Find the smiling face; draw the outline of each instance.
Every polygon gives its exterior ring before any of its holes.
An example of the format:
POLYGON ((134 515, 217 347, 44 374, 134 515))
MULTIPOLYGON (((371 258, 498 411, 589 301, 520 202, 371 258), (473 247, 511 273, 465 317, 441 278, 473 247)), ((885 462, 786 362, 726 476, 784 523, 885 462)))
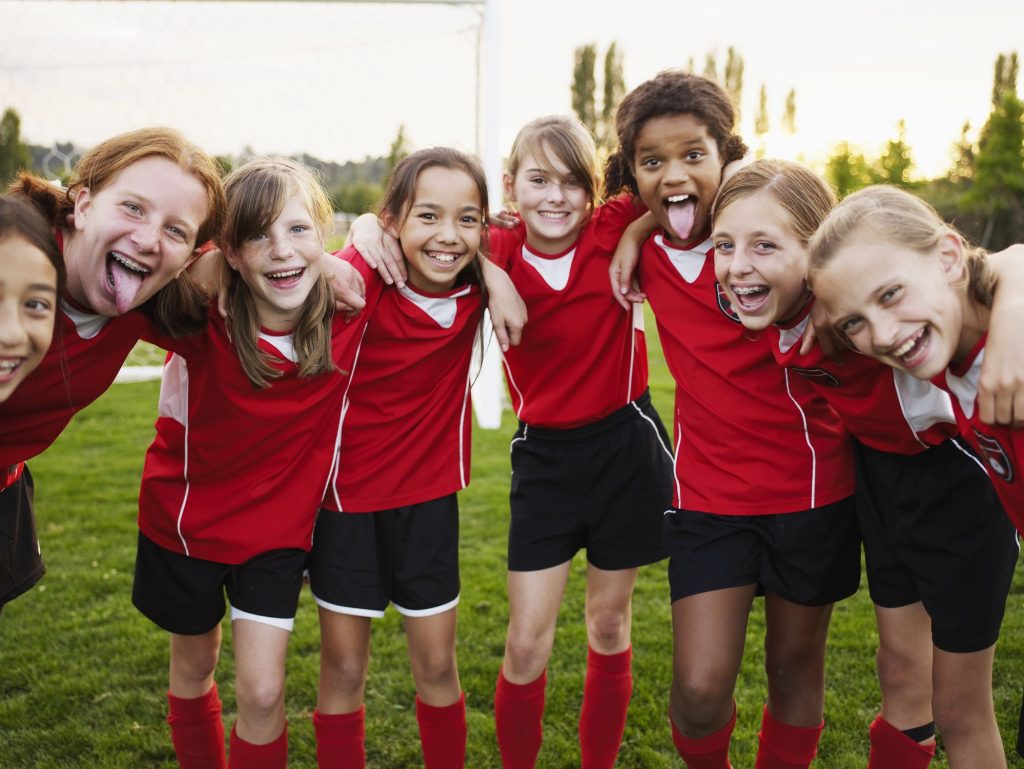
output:
POLYGON ((288 198, 279 215, 265 230, 254 233, 245 239, 237 251, 228 249, 225 256, 229 264, 247 285, 255 303, 260 326, 273 331, 288 331, 294 328, 300 317, 307 298, 321 273, 322 238, 317 230, 305 199, 301 194, 295 193, 288 198))
POLYGON ((715 141, 703 123, 690 113, 652 118, 647 121, 637 134, 632 162, 640 198, 656 218, 674 246, 682 246, 706 234, 710 223, 710 211, 719 187, 723 164, 715 141))
POLYGON ((416 178, 414 193, 399 223, 387 211, 383 216, 383 225, 397 236, 407 263, 409 283, 419 290, 431 293, 442 293, 452 289, 459 273, 475 258, 480 247, 483 229, 483 212, 479 188, 471 176, 463 170, 438 166, 430 166, 421 171, 416 178))
POLYGON ((964 357, 978 338, 965 334, 964 317, 965 298, 957 287, 964 273, 962 248, 955 237, 944 237, 931 253, 923 253, 891 242, 869 232, 863 232, 836 250, 830 261, 814 273, 813 288, 835 328, 860 352, 903 370, 920 379, 931 379, 943 371, 951 361, 964 357))
POLYGON ((717 214, 712 236, 715 249, 715 269, 718 280, 725 288, 733 309, 737 312, 745 327, 761 331, 773 323, 783 322, 795 316, 810 296, 804 279, 809 257, 806 247, 791 229, 789 215, 767 192, 760 192, 735 200, 717 214))
POLYGON ((55 322, 57 303, 57 270, 45 253, 22 237, 13 234, 0 241, 0 368, 0 402, 6 400, 18 386, 41 361, 50 345, 55 322))
POLYGON ((589 212, 590 204, 586 190, 567 165, 547 150, 542 158, 527 153, 522 159, 514 177, 505 176, 506 193, 510 201, 516 204, 525 224, 528 244, 540 253, 557 254, 568 249, 576 240, 589 212))
POLYGON ((194 257, 195 239, 209 209, 207 191, 199 180, 165 157, 149 156, 132 163, 99 191, 84 186, 76 197, 74 231, 65 248, 69 292, 79 304, 101 315, 115 317, 140 306, 181 273, 194 257))

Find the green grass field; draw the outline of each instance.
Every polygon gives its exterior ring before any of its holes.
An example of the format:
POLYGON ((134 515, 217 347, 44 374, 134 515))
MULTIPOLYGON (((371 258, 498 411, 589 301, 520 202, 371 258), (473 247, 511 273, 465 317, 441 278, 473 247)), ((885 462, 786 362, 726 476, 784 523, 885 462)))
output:
MULTIPOLYGON (((39 529, 49 572, 38 587, 7 606, 0 618, 0 767, 176 767, 165 719, 167 636, 137 613, 130 601, 136 534, 136 498, 144 450, 151 439, 158 384, 117 385, 79 417, 50 450, 30 463, 36 480, 39 529)), ((502 655, 506 616, 505 555, 511 414, 500 431, 475 431, 472 485, 461 494, 463 591, 459 611, 459 661, 468 707, 469 734, 468 767, 500 767, 494 735, 492 693, 502 655)), ((867 759, 867 726, 878 710, 879 695, 874 673, 875 631, 871 605, 864 585, 855 597, 836 607, 830 638, 825 730, 816 766, 840 769, 863 767, 867 759)), ((665 711, 671 674, 671 630, 665 565, 642 569, 634 601, 634 693, 618 767, 681 767, 671 743, 665 711)), ((403 769, 420 765, 411 681, 399 617, 393 612, 374 624, 373 657, 367 689, 368 765, 377 769, 403 769)), ((564 603, 550 669, 541 767, 563 769, 579 765, 576 730, 585 666, 586 642, 583 621, 583 559, 578 557, 564 603)), ((317 612, 305 591, 290 649, 287 699, 292 767, 316 767, 311 717, 315 699, 318 658, 317 612)), ((1012 751, 1024 672, 1024 571, 1018 569, 996 658, 996 707, 1008 752, 1012 751)), ((747 655, 737 688, 739 717, 731 754, 736 769, 752 767, 764 690, 762 605, 757 602, 749 625, 747 655)), ((229 727, 235 710, 230 632, 227 626, 218 681, 229 727)), ((662 416, 671 414, 671 383, 655 348, 652 352, 652 392, 662 416)), ((1011 757, 1010 766, 1024 767, 1024 761, 1011 757)), ((947 767, 941 757, 932 766, 947 767)))

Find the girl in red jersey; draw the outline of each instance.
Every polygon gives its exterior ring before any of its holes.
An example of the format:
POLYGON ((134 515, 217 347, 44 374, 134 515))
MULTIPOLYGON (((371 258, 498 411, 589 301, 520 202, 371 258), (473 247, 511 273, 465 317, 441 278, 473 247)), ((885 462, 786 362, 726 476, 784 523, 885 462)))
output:
MULTIPOLYGON (((710 79, 669 70, 640 85, 623 100, 617 114, 618 151, 610 157, 605 184, 610 193, 625 187, 638 194, 662 228, 640 250, 638 279, 656 314, 664 352, 677 386, 675 417, 675 500, 663 520, 673 604, 674 671, 669 710, 673 736, 679 754, 691 769, 728 768, 728 749, 736 712, 733 693, 743 653, 748 616, 754 596, 764 590, 767 631, 765 645, 768 696, 762 719, 757 769, 807 767, 814 758, 823 724, 825 643, 833 602, 854 593, 859 581, 859 544, 853 500, 853 471, 848 437, 834 413, 801 382, 776 364, 766 338, 752 342, 715 279, 709 215, 726 164, 741 157, 746 147, 733 132, 734 114, 728 95, 710 79)), ((627 293, 632 269, 616 260, 611 270, 617 293, 627 293)))
POLYGON ((587 672, 580 723, 581 765, 587 769, 613 766, 621 742, 631 691, 630 605, 638 566, 661 559, 660 518, 670 499, 671 471, 667 437, 647 392, 647 364, 641 317, 617 314, 606 288, 608 259, 627 226, 641 215, 628 196, 594 207, 598 193, 593 139, 575 119, 549 116, 531 122, 520 131, 511 151, 504 187, 522 217, 515 229, 490 228, 490 260, 507 271, 531 318, 519 345, 506 350, 505 365, 510 394, 521 425, 512 442, 511 528, 509 538, 509 624, 505 654, 495 696, 497 736, 505 769, 534 767, 541 746, 547 663, 551 654, 558 613, 574 554, 586 547, 588 560, 586 613, 589 647, 587 672))
MULTIPOLYGON (((64 265, 50 226, 33 206, 12 197, 1 197, 0 202, 0 362, 0 403, 6 400, 42 360, 52 341, 59 296, 63 287, 64 265)), ((44 572, 35 531, 31 485, 12 489, 24 471, 24 462, 18 462, 0 469, 0 552, 0 608, 36 583, 44 572)))
POLYGON ((920 379, 933 381, 950 393, 961 433, 977 450, 1012 522, 1024 533, 1024 486, 1021 482, 1019 460, 1024 454, 1024 431, 983 423, 977 407, 978 385, 991 320, 996 276, 984 251, 970 246, 960 234, 944 223, 932 207, 905 191, 876 185, 849 196, 832 211, 811 242, 810 281, 834 328, 857 350, 920 379))
MULTIPOLYGON (((310 562, 310 585, 319 609, 321 629, 321 678, 314 720, 319 766, 351 769, 365 766, 363 697, 369 661, 371 618, 382 616, 390 602, 403 616, 416 695, 415 707, 426 769, 463 767, 466 747, 466 709, 456 664, 456 607, 459 597, 457 492, 469 483, 471 425, 470 366, 484 308, 478 260, 487 214, 487 183, 477 159, 450 148, 430 148, 408 155, 392 171, 380 216, 380 226, 393 235, 402 251, 408 282, 386 287, 367 327, 343 406, 335 471, 318 519, 310 562)), ((353 246, 341 253, 364 271, 366 262, 353 246)), ((369 285, 380 291, 384 280, 375 274, 369 285)))
POLYGON ((287 762, 287 733, 284 711, 285 657, 316 515, 332 467, 344 389, 367 313, 356 323, 334 315, 331 290, 321 270, 322 241, 333 220, 329 200, 311 174, 293 161, 257 158, 234 170, 226 180, 227 220, 219 244, 232 272, 227 289, 228 319, 210 307, 205 332, 177 339, 155 335, 150 340, 174 352, 165 364, 156 437, 147 453, 139 499, 139 541, 132 601, 143 614, 171 634, 168 723, 181 767, 224 767, 223 728, 214 675, 219 652, 225 590, 231 605, 239 717, 231 734, 230 766, 284 767, 287 762))
POLYGON ((991 680, 994 649, 1018 552, 1013 531, 978 460, 958 441, 949 396, 934 386, 860 355, 846 355, 840 366, 817 348, 801 353, 799 341, 809 322, 814 300, 807 287, 808 241, 836 202, 831 190, 818 176, 794 162, 760 160, 734 174, 721 188, 714 207, 713 239, 717 277, 745 327, 768 337, 776 360, 790 371, 804 377, 837 412, 853 435, 857 475, 857 504, 869 582, 879 629, 878 671, 882 692, 882 711, 871 726, 869 769, 923 769, 932 760, 936 722, 952 767, 1006 766, 993 710, 991 680))
MULTIPOLYGON (((0 406, 0 467, 19 466, 51 445, 74 414, 96 399, 108 387, 141 334, 153 324, 163 331, 190 325, 182 319, 199 320, 198 292, 183 270, 195 257, 195 245, 215 233, 223 214, 223 191, 215 162, 174 130, 155 128, 124 133, 96 146, 82 156, 67 190, 24 174, 10 188, 14 196, 32 203, 49 222, 66 264, 67 279, 56 309, 56 335, 61 343, 52 345, 36 368, 0 406)), ((32 480, 27 466, 0 497, 0 518, 10 519, 31 500, 32 480)), ((43 571, 36 555, 36 580, 43 571)))

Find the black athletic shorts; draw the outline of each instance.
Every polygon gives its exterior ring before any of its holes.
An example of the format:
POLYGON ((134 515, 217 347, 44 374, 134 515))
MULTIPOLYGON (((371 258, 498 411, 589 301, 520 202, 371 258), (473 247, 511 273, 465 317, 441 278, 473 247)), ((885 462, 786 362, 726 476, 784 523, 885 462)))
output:
POLYGON ((881 607, 895 608, 921 601, 931 620, 934 646, 948 652, 972 652, 984 649, 997 641, 1007 595, 1019 552, 1015 529, 1003 510, 985 470, 963 440, 950 439, 919 454, 908 456, 879 451, 854 441, 857 477, 857 508, 864 545, 867 575, 872 601, 881 607))
POLYGON ((755 584, 762 590, 803 606, 823 606, 850 596, 858 590, 860 575, 860 544, 853 496, 837 502, 801 512, 750 516, 720 515, 672 508, 664 517, 665 546, 670 555, 669 574, 672 601, 704 592, 755 584))
POLYGON ((36 532, 33 503, 34 485, 27 464, 16 482, 0 491, 0 607, 33 587, 42 577, 45 572, 36 532))
POLYGON ((378 512, 352 513, 321 510, 317 520, 309 563, 310 586, 318 606, 340 613, 370 617, 382 617, 390 602, 402 615, 416 617, 438 614, 457 606, 460 589, 458 555, 459 515, 456 494, 442 498, 378 512))
POLYGON ((297 610, 307 555, 304 550, 292 548, 267 551, 242 564, 227 564, 185 556, 160 546, 139 532, 132 600, 140 612, 164 630, 178 635, 201 635, 213 629, 222 619, 226 610, 225 592, 232 608, 232 619, 249 619, 290 630, 297 610))
POLYGON ((666 557, 661 545, 661 517, 672 501, 673 463, 669 438, 646 390, 638 399, 595 423, 578 428, 562 430, 539 428, 521 423, 511 445, 512 478, 510 492, 511 519, 508 550, 508 568, 513 571, 533 571, 552 567, 570 560, 581 548, 586 548, 588 562, 603 570, 634 568, 666 557))

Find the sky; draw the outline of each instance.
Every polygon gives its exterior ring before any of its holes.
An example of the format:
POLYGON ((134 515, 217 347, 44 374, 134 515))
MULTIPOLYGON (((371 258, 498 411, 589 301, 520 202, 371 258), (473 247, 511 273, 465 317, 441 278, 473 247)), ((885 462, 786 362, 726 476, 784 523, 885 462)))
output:
MULTIPOLYGON (((481 9, 470 6, 376 3, 7 1, 0 0, 0 109, 13 106, 21 115, 23 139, 38 145, 68 140, 84 147, 132 127, 156 124, 174 125, 210 152, 307 153, 339 162, 386 154, 401 124, 413 148, 441 144, 477 149, 477 34, 481 9)), ((1024 51, 1024 3, 990 0, 954 4, 947 0, 859 0, 855 3, 814 0, 738 1, 640 0, 612 5, 616 13, 599 12, 597 0, 497 0, 499 41, 497 82, 488 86, 487 103, 495 105, 498 148, 505 153, 521 125, 536 116, 569 112, 574 48, 596 42, 600 56, 613 41, 622 53, 627 89, 671 67, 685 67, 691 56, 701 72, 706 53, 715 52, 721 66, 731 45, 743 56, 745 67, 741 131, 753 147, 752 125, 760 85, 766 84, 773 133, 778 127, 787 91, 796 90, 798 135, 790 138, 770 133, 766 155, 802 159, 819 168, 836 142, 847 141, 876 157, 903 119, 919 176, 938 176, 950 166, 951 148, 968 119, 975 135, 989 113, 993 66, 999 52, 1024 51)))

